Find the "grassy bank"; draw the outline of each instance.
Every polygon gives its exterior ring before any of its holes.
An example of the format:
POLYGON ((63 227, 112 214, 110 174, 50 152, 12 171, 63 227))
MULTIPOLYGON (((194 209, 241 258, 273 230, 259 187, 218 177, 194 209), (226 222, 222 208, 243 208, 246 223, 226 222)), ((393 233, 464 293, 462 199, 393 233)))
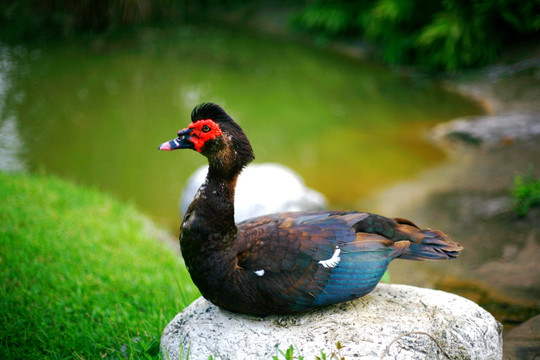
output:
POLYGON ((74 358, 78 359, 157 358, 161 333, 167 322, 198 295, 181 260, 165 246, 148 235, 146 221, 133 207, 122 204, 96 191, 77 187, 56 178, 5 174, 0 172, 0 274, 2 282, 0 290, 0 359, 44 359, 74 358))

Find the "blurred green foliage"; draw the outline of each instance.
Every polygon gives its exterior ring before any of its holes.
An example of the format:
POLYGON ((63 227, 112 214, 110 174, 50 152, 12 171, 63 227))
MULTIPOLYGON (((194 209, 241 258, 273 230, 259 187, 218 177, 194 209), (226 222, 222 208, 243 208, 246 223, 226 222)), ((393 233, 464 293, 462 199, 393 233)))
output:
POLYGON ((195 14, 204 13, 212 9, 218 9, 222 7, 230 7, 242 2, 239 0, 93 0, 80 0, 76 1, 62 0, 0 0, 0 39, 11 42, 26 41, 45 38, 69 37, 82 32, 104 32, 127 26, 148 24, 163 21, 182 21, 195 14))
POLYGON ((360 36, 379 45, 382 60, 394 64, 417 64, 430 69, 452 71, 486 64, 495 60, 505 45, 532 38, 540 33, 540 0, 367 0, 351 1, 343 0, 317 0, 309 3, 293 21, 297 26, 318 36, 330 37, 353 35, 360 36))
POLYGON ((197 16, 210 18, 215 14, 248 6, 260 6, 301 8, 292 21, 297 27, 312 34, 319 40, 355 35, 374 43, 380 50, 380 56, 383 61, 393 64, 416 64, 430 69, 450 71, 487 64, 495 60, 506 45, 533 38, 540 34, 540 0, 308 0, 200 0, 82 0, 78 1, 56 0, 0 0, 0 38, 5 41, 18 41, 46 37, 68 37, 81 31, 102 32, 130 25, 142 25, 158 21, 185 21, 197 16))
POLYGON ((540 205, 540 177, 536 178, 533 175, 530 169, 525 176, 517 174, 514 178, 514 183, 511 191, 514 198, 514 210, 519 217, 526 217, 531 207, 540 205))

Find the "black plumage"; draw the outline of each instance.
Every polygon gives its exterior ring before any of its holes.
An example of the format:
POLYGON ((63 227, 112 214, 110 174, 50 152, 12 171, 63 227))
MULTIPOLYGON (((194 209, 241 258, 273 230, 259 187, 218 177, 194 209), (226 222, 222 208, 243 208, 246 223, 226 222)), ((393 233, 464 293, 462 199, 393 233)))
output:
POLYGON ((254 158, 251 146, 243 131, 219 105, 207 103, 195 108, 192 113, 192 125, 178 133, 178 138, 162 144, 159 150, 194 149, 209 159, 209 170, 207 178, 186 212, 181 229, 180 242, 183 256, 192 278, 204 297, 220 307, 231 311, 263 316, 271 314, 299 313, 317 307, 349 300, 365 295, 374 289, 391 261, 396 258, 419 260, 445 260, 457 257, 463 248, 438 230, 421 229, 407 219, 393 219, 365 212, 346 212, 330 211, 281 213, 250 219, 235 225, 234 220, 234 191, 238 175, 254 158))

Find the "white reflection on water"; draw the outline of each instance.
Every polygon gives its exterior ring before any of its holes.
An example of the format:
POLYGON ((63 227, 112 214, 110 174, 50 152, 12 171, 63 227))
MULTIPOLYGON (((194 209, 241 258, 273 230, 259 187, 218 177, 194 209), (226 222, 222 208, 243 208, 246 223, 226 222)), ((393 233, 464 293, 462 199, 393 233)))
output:
POLYGON ((9 48, 0 43, 0 170, 11 172, 20 172, 26 170, 26 166, 19 156, 24 145, 20 135, 17 119, 13 113, 8 113, 6 109, 7 96, 12 89, 12 83, 10 77, 15 69, 16 65, 11 55, 9 48))

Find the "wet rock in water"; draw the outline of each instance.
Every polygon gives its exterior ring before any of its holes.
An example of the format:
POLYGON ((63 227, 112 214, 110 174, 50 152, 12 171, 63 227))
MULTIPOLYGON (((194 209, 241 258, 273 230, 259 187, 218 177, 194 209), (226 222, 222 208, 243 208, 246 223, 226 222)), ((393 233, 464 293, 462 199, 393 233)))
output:
POLYGON ((349 359, 355 358, 368 359, 440 359, 446 356, 452 359, 502 359, 502 326, 486 311, 471 301, 450 293, 401 285, 379 284, 373 292, 360 299, 319 309, 305 314, 261 318, 227 312, 200 298, 175 317, 165 329, 161 341, 161 347, 164 359, 183 359, 189 350, 189 360, 208 359, 211 355, 215 359, 268 359, 278 355, 278 350, 285 351, 292 345, 296 354, 310 360, 324 353, 328 359, 334 354, 349 359))
POLYGON ((540 134, 540 114, 532 113, 527 114, 519 113, 509 113, 492 116, 483 116, 462 118, 452 121, 440 124, 434 127, 431 132, 433 139, 443 143, 449 141, 453 143, 460 143, 466 145, 481 146, 489 146, 506 145, 515 141, 531 138, 540 134))
POLYGON ((504 358, 507 360, 535 359, 540 359, 540 315, 537 315, 528 321, 513 329, 504 336, 504 358))
MULTIPOLYGON (((282 165, 273 163, 266 163, 262 164, 252 164, 244 169, 238 180, 235 195, 235 221, 239 222, 246 219, 272 213, 292 211, 323 210, 327 205, 326 198, 320 193, 305 186, 303 179, 292 170, 282 165)), ((203 166, 193 173, 188 180, 181 197, 180 204, 180 211, 183 215, 206 177, 208 166, 203 166)))

